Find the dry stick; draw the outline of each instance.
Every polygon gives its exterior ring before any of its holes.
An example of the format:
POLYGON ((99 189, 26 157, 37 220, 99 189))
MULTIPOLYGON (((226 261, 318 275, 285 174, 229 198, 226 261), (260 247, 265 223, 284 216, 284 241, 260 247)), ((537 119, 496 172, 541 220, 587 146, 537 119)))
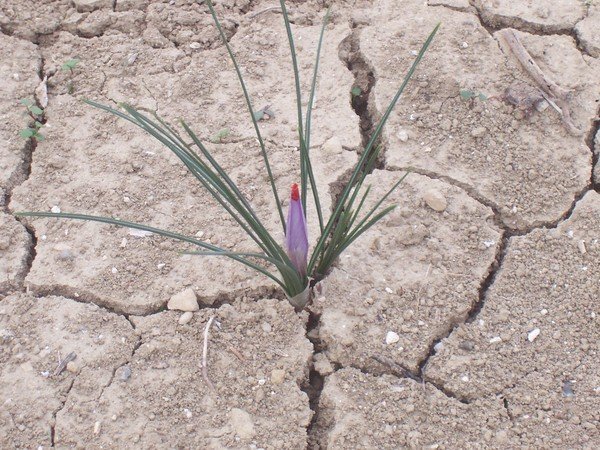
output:
POLYGON ((547 101, 559 107, 563 122, 569 133, 575 136, 581 136, 584 132, 576 126, 573 122, 568 104, 568 92, 559 86, 544 73, 531 56, 520 41, 513 29, 502 29, 499 33, 519 62, 545 95, 547 101))
POLYGON ((228 346, 229 351, 235 355, 240 361, 245 362, 246 360, 239 350, 238 350, 232 346, 228 346))
POLYGON ((372 359, 387 367, 391 370, 394 375, 399 376, 406 378, 413 379, 411 380, 419 382, 422 380, 401 364, 391 359, 381 355, 371 355, 372 359))
POLYGON ((59 361, 58 365, 53 373, 53 376, 57 376, 61 374, 65 369, 68 363, 76 359, 76 354, 73 352, 69 352, 63 360, 60 360, 60 353, 59 356, 59 361))
POLYGON ((201 365, 203 377, 206 383, 211 389, 213 392, 217 392, 213 384, 210 380, 208 376, 207 362, 208 342, 208 338, 209 332, 211 325, 215 318, 215 316, 211 316, 208 321, 205 327, 204 332, 204 337, 203 350, 202 361, 201 365))
POLYGON ((282 12, 280 6, 271 6, 253 13, 249 14, 247 18, 252 19, 264 13, 272 11, 280 13, 282 12))
POLYGON ((417 293, 417 315, 419 314, 421 297, 421 293, 427 279, 430 273, 432 266, 431 262, 428 266, 428 267, 422 282, 417 293))

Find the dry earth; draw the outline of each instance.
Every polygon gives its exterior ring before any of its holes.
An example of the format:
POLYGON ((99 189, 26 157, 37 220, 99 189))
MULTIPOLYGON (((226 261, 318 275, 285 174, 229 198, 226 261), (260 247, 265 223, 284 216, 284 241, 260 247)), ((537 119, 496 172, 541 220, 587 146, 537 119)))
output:
MULTIPOLYGON (((308 90, 320 23, 328 6, 334 7, 323 50, 311 149, 325 207, 329 208, 426 35, 441 20, 441 30, 383 131, 384 158, 367 179, 376 195, 384 192, 409 168, 413 172, 391 198, 399 207, 352 246, 315 290, 313 303, 306 312, 295 313, 273 283, 232 261, 181 255, 185 248, 164 239, 96 223, 15 218, 21 210, 63 211, 110 215, 178 231, 237 251, 252 250, 252 245, 171 154, 139 130, 81 102, 84 97, 108 104, 123 101, 157 111, 170 121, 183 117, 209 145, 273 232, 282 237, 253 132, 235 74, 205 5, 191 0, 0 0, 0 448, 244 448, 248 449, 357 448, 600 448, 600 132, 600 2, 596 0, 444 0, 289 2, 304 89, 308 90), (577 133, 570 130, 502 40, 501 30, 512 28, 543 72, 570 95, 566 99, 577 133), (26 97, 44 108, 43 142, 18 136, 29 120, 19 100, 26 97), (167 311, 168 299, 182 291, 198 299, 199 312, 167 311), (200 370, 204 328, 212 316, 221 324, 210 329, 207 379, 200 370), (80 61, 72 71, 60 69, 72 57, 80 61), (56 364, 74 353, 75 358, 59 371, 56 364), (464 99, 461 90, 486 96, 464 99)), ((293 84, 284 27, 277 3, 263 0, 215 0, 227 37, 236 52, 256 107, 268 107, 275 115, 260 124, 281 192, 286 192, 298 172, 293 84)), ((312 231, 316 229, 315 213, 308 211, 312 231)))

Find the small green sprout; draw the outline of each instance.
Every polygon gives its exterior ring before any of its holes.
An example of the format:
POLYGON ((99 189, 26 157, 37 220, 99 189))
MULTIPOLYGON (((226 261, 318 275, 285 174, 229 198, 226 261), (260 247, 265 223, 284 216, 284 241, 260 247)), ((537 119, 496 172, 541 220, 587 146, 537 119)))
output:
POLYGON ((253 114, 256 121, 265 120, 267 120, 273 117, 275 117, 275 113, 270 109, 270 105, 268 105, 254 112, 253 114))
POLYGON ((357 97, 361 95, 362 93, 362 91, 360 87, 356 86, 351 89, 351 93, 352 97, 357 97))
POLYGON ((80 61, 79 59, 74 58, 68 60, 61 66, 61 70, 65 71, 69 71, 72 73, 74 68, 75 68, 80 61))
POLYGON ((61 67, 61 70, 65 71, 69 71, 69 75, 70 79, 67 83, 67 90, 69 94, 73 94, 74 91, 73 78, 74 73, 73 70, 77 65, 80 61, 80 60, 76 58, 72 58, 63 63, 61 67))
POLYGON ((25 114, 33 120, 33 125, 20 130, 19 134, 22 138, 27 139, 33 138, 38 141, 44 141, 44 136, 38 131, 42 128, 43 124, 41 121, 43 120, 43 110, 35 104, 32 100, 28 99, 22 99, 18 102, 27 108, 27 110, 25 114))
POLYGON ((230 134, 230 130, 228 128, 224 128, 220 130, 211 138, 211 142, 216 143, 220 143, 230 134))
POLYGON ((463 90, 460 90, 460 97, 464 100, 471 100, 475 98, 477 98, 481 101, 486 101, 488 98, 485 94, 481 93, 477 93, 473 91, 465 89, 461 89, 463 90))

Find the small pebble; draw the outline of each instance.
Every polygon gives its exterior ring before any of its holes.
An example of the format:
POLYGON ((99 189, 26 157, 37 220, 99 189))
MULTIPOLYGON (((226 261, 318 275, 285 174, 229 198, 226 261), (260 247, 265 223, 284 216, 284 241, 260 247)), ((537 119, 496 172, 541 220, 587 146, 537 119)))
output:
POLYGON ((409 138, 408 132, 405 130, 399 130, 397 134, 398 139, 402 142, 407 142, 409 138))
POLYGON ((337 137, 334 136, 323 143, 322 148, 323 153, 334 155, 343 153, 343 149, 342 145, 340 141, 337 137))
POLYGON ((499 336, 498 336, 491 338, 488 342, 492 344, 502 342, 502 338, 499 336))
POLYGON ((112 267, 111 271, 114 275, 115 274, 118 272, 118 269, 115 267, 112 267))
POLYGON ((131 372, 131 368, 127 365, 123 366, 120 369, 119 379, 124 382, 128 380, 131 376, 132 370, 131 372))
POLYGON ((386 335, 385 341, 387 345, 390 345, 398 342, 400 339, 399 335, 395 332, 391 331, 388 331, 386 335))
POLYGON ((385 290, 388 294, 392 294, 393 292, 393 290, 391 288, 387 287, 386 286, 385 290))
POLYGON ((237 408, 233 408, 229 413, 230 425, 234 432, 239 438, 248 440, 252 438, 256 433, 253 422, 252 417, 248 412, 242 409, 237 408))
POLYGON ((270 333, 272 330, 272 328, 270 324, 266 322, 263 322, 261 325, 262 330, 266 333, 270 333))
POLYGON ((193 312, 189 311, 188 311, 186 312, 185 312, 179 317, 178 322, 179 325, 184 325, 188 323, 192 320, 193 316, 193 312))
POLYGON ((285 370, 279 369, 273 369, 271 373, 271 382, 274 384, 281 384, 284 382, 286 373, 285 370))
POLYGON ((196 295, 192 288, 188 288, 172 296, 168 302, 167 306, 169 310, 192 311, 198 311, 199 307, 196 295))
POLYGON ((193 414, 189 409, 185 408, 184 407, 184 411, 183 409, 185 415, 187 419, 191 419, 193 415, 193 414))
POLYGON ((487 132, 487 129, 484 127, 477 127, 471 131, 471 136, 475 138, 480 138, 484 136, 487 132))
POLYGON ((568 380, 564 382, 562 392, 563 390, 563 396, 566 397, 570 397, 574 396, 573 386, 573 382, 569 380, 568 380))
POLYGON ((466 341, 462 341, 459 346, 460 346, 460 348, 466 351, 472 351, 475 349, 475 345, 473 341, 467 340, 466 341))
POLYGON ((93 433, 96 435, 98 435, 100 433, 101 427, 101 423, 100 421, 96 421, 94 425, 93 433))
POLYGON ((538 337, 540 333, 540 329, 538 328, 536 328, 534 329, 528 333, 528 337, 527 337, 530 342, 532 342, 538 337))
POLYGON ((79 371, 79 366, 73 361, 69 361, 66 366, 66 370, 70 372, 71 373, 77 374, 79 371))
POLYGON ((52 205, 51 212, 57 214, 61 212, 61 210, 58 206, 54 205, 53 207, 52 205))
POLYGON ((550 105, 549 104, 546 100, 543 100, 539 101, 534 104, 535 108, 538 112, 542 112, 546 110, 550 105))
POLYGON ((189 45, 190 48, 195 49, 199 49, 201 46, 202 45, 198 42, 191 42, 189 45))
POLYGON ((432 209, 439 212, 443 212, 447 206, 447 201, 444 195, 440 192, 434 189, 430 189, 424 193, 423 198, 427 205, 432 209))

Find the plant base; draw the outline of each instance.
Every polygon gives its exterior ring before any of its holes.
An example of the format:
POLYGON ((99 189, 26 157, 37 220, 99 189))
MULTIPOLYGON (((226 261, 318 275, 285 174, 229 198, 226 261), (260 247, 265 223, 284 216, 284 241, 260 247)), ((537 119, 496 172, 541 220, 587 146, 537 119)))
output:
POLYGON ((288 300, 294 307, 297 311, 301 311, 307 304, 310 298, 310 287, 311 286, 307 285, 304 291, 292 297, 288 296, 288 300))

